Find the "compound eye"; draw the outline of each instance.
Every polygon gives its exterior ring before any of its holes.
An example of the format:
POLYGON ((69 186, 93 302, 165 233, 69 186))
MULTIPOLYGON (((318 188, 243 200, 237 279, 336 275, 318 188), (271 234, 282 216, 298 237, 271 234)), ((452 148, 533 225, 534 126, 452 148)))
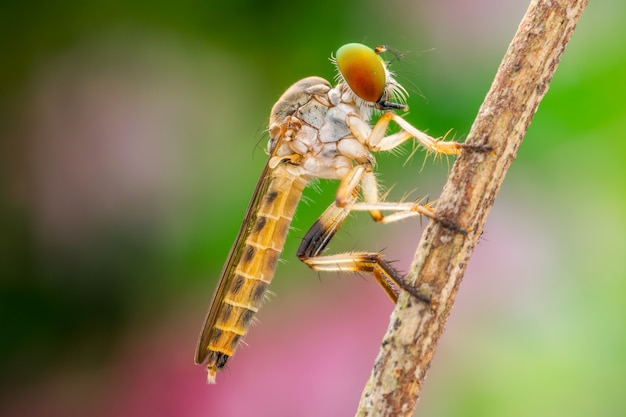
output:
POLYGON ((370 102, 378 102, 383 95, 386 85, 386 74, 383 62, 373 49, 358 43, 350 43, 339 48, 336 55, 336 61, 339 72, 352 91, 359 97, 364 100, 370 102))

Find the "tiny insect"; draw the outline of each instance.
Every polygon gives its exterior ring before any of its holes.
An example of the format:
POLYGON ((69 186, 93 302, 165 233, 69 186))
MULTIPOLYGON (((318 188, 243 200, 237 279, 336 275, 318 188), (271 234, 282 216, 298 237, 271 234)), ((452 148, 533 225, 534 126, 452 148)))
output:
POLYGON ((370 272, 394 303, 400 288, 425 301, 429 300, 404 283, 402 274, 393 268, 380 252, 354 252, 331 255, 321 254, 351 211, 368 211, 376 222, 387 223, 414 216, 424 215, 441 222, 430 205, 408 202, 382 202, 373 168, 376 161, 372 153, 391 150, 412 138, 432 153, 453 155, 473 146, 434 138, 415 128, 395 112, 406 111, 407 92, 394 78, 380 54, 386 50, 382 45, 373 49, 361 44, 351 43, 341 47, 331 59, 337 70, 336 83, 334 87, 325 79, 313 76, 300 80, 287 89, 271 109, 269 125, 268 160, 257 184, 241 227, 224 266, 197 346, 195 361, 199 365, 206 362, 209 383, 215 383, 217 373, 222 370, 247 331, 272 279, 287 236, 291 221, 304 189, 313 178, 339 180, 335 201, 322 214, 305 235, 297 253, 298 258, 312 269, 319 271, 351 271, 370 272), (396 133, 386 134, 392 120, 401 129, 396 133), (382 114, 374 124, 369 124, 373 113, 382 114))

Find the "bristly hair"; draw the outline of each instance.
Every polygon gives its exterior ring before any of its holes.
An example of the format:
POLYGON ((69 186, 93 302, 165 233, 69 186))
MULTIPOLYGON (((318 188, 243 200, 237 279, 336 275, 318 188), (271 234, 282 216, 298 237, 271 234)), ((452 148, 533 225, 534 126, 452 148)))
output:
POLYGON ((384 66, 387 76, 387 83, 384 96, 388 96, 386 98, 387 101, 396 102, 403 105, 407 103, 408 98, 408 94, 406 89, 400 84, 396 81, 394 73, 388 69, 387 65, 384 66))
MULTIPOLYGON (((386 85, 384 94, 381 100, 385 100, 398 103, 404 105, 407 103, 408 95, 407 90, 399 83, 395 80, 395 73, 389 70, 389 66, 392 61, 387 61, 383 60, 383 65, 386 75, 386 85)), ((380 55, 389 50, 389 47, 385 45, 380 45, 375 48, 376 55, 380 55)), ((396 59, 400 59, 399 54, 394 51, 392 52, 396 59)))

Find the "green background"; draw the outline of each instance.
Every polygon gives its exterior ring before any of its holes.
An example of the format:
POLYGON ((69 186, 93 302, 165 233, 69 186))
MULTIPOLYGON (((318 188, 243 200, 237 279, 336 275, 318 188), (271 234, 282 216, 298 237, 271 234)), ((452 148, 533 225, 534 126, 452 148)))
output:
MULTIPOLYGON (((193 364, 194 343, 219 274, 265 160, 266 126, 271 105, 290 84, 308 75, 335 76, 328 58, 343 43, 387 44, 405 53, 392 67, 410 93, 408 121, 432 134, 464 138, 528 3, 524 1, 320 1, 315 3, 238 1, 122 2, 117 1, 4 3, 0 6, 0 318, 0 414, 44 416, 173 415, 211 416, 350 415, 355 409, 392 307, 371 278, 312 273, 293 256, 304 231, 331 201, 335 184, 323 182, 306 192, 271 290, 276 294, 259 315, 259 321, 214 387, 205 385, 204 369, 193 364)), ((625 5, 621 0, 608 0, 588 6, 505 181, 465 277, 418 406, 418 414, 445 416, 554 416, 623 415, 626 405, 622 389, 626 381, 626 196, 625 5)), ((349 221, 331 250, 381 249, 406 270, 425 224, 414 220, 388 226, 375 225, 363 214, 349 221)), ((407 145, 403 153, 378 157, 381 183, 394 186, 390 200, 404 196, 436 198, 454 159, 425 161, 407 145)))

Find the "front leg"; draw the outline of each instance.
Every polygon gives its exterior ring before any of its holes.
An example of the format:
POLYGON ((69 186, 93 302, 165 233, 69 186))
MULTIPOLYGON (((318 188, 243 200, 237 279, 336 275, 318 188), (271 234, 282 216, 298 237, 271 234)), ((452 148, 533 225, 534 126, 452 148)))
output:
POLYGON ((473 145, 452 141, 448 141, 434 138, 416 128, 400 116, 392 112, 386 112, 381 116, 372 128, 357 115, 353 114, 348 115, 347 120, 348 127, 358 140, 365 144, 373 152, 387 151, 392 150, 411 138, 415 138, 427 151, 435 154, 454 155, 458 154, 464 149, 473 150, 481 152, 490 152, 493 150, 491 146, 473 145), (386 135, 389 124, 392 120, 402 129, 398 132, 390 135, 386 135))

